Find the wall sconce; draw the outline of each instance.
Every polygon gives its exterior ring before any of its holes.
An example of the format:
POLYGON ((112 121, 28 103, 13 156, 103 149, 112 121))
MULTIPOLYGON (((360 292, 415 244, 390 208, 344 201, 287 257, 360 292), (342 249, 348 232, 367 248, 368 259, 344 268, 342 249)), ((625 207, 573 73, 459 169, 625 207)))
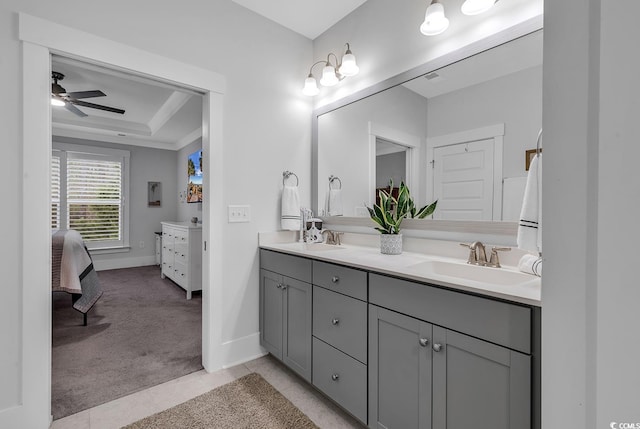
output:
POLYGON ((359 71, 359 67, 357 66, 355 57, 351 51, 349 43, 346 43, 346 50, 342 57, 341 61, 338 61, 338 57, 333 53, 329 53, 326 60, 318 61, 311 66, 309 74, 305 81, 302 93, 308 96, 315 96, 320 92, 315 78, 312 71, 315 66, 319 64, 324 64, 322 71, 322 76, 319 83, 324 86, 333 86, 346 77, 355 76, 359 71), (331 63, 331 55, 336 61, 331 63))
MULTIPOLYGON (((449 27, 449 20, 445 17, 444 8, 440 0, 432 0, 425 13, 425 19, 420 28, 421 33, 428 36, 438 35, 444 32, 449 27)), ((499 0, 466 0, 461 7, 462 13, 466 15, 476 15, 484 12, 490 9, 499 0)))

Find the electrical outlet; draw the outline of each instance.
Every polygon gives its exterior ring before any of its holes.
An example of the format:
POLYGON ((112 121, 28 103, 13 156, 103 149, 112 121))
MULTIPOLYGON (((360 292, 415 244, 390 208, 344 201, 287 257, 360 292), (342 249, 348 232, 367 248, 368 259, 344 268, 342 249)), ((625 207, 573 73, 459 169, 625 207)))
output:
POLYGON ((250 222, 251 216, 250 205, 228 205, 228 222, 231 223, 250 222))
POLYGON ((141 248, 141 249, 145 247, 145 243, 144 241, 140 241, 139 244, 139 248, 141 248))

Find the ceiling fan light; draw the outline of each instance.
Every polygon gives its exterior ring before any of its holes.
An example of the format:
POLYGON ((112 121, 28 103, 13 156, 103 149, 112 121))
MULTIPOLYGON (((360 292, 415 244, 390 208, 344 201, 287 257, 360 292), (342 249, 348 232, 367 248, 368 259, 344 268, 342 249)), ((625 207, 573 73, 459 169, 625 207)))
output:
POLYGON ((317 85, 316 79, 311 74, 305 79, 305 83, 302 91, 303 95, 310 96, 314 96, 318 94, 319 93, 319 89, 317 85))
POLYGON ((449 22, 444 13, 444 6, 436 0, 433 0, 427 9, 425 15, 425 19, 420 28, 421 33, 428 36, 438 35, 445 31, 449 27, 449 22))
POLYGON ((331 86, 336 85, 339 81, 338 77, 337 77, 335 68, 331 65, 327 63, 327 65, 323 68, 322 77, 320 83, 324 86, 331 86))
POLYGON ((66 103, 62 100, 54 97, 51 97, 51 104, 52 106, 61 107, 65 106, 66 103))
POLYGON ((497 0, 466 0, 461 7, 462 13, 466 15, 476 15, 484 12, 488 10, 493 7, 497 0))
POLYGON ((357 65, 355 57, 350 50, 347 50, 345 54, 342 58, 342 63, 339 69, 339 73, 344 76, 350 77, 355 75, 359 72, 359 68, 357 65))

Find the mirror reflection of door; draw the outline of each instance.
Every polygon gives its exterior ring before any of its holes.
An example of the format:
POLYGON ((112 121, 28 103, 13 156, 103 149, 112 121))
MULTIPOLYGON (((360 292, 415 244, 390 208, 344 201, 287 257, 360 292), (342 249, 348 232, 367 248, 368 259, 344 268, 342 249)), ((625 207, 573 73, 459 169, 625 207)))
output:
POLYGON ((376 164, 375 168, 376 176, 376 183, 375 200, 378 204, 378 194, 379 190, 384 189, 390 191, 392 195, 396 196, 401 182, 407 182, 408 173, 407 168, 408 147, 377 137, 376 140, 376 164), (393 182, 393 189, 389 189, 390 180, 393 182))
POLYGON ((438 209, 434 215, 434 219, 453 220, 493 220, 494 186, 493 182, 494 174, 494 148, 493 139, 487 139, 469 142, 434 148, 433 169, 434 198, 438 200, 438 209))

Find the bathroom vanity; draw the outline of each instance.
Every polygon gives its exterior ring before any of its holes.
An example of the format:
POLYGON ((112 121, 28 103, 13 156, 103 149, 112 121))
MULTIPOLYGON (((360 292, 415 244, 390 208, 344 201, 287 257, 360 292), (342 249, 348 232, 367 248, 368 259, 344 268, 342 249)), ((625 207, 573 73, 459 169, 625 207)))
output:
POLYGON ((443 272, 440 265, 458 267, 452 262, 410 252, 397 256, 380 255, 375 247, 286 244, 260 244, 260 321, 261 343, 269 352, 363 423, 372 428, 485 428, 490 429, 539 428, 540 366, 540 280, 505 268, 504 275, 491 268, 490 277, 477 282, 465 273, 468 267, 461 260, 462 275, 456 279, 457 271, 443 272))

